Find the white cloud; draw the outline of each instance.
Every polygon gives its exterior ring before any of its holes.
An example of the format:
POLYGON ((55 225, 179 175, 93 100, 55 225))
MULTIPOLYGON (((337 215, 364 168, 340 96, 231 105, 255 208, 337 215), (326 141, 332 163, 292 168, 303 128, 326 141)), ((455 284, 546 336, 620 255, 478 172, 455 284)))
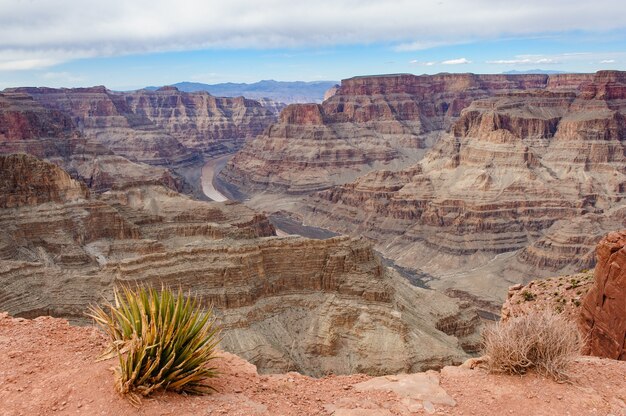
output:
POLYGON ((453 59, 442 61, 441 64, 446 65, 454 65, 465 64, 469 64, 473 61, 471 61, 465 58, 459 58, 457 59, 453 59))
POLYGON ((25 70, 38 69, 47 67, 52 66, 60 62, 53 59, 44 59, 32 58, 30 59, 12 60, 0 61, 0 71, 14 71, 25 70))
MULTIPOLYGON (((490 64, 509 65, 523 65, 530 64, 528 65, 541 64, 557 64, 561 62, 557 59, 552 57, 546 57, 538 55, 519 55, 514 58, 516 59, 510 59, 496 60, 486 61, 490 64)), ((582 54, 567 54, 573 56, 579 56, 582 54)))
POLYGON ((431 61, 426 61, 424 62, 416 60, 411 60, 409 63, 413 65, 414 65, 433 66, 437 64, 437 62, 431 61))
POLYGON ((458 58, 456 59, 451 59, 438 62, 434 61, 420 61, 415 59, 408 62, 413 65, 429 66, 440 65, 454 65, 469 64, 473 62, 465 58, 458 58))
POLYGON ((509 59, 502 59, 485 61, 488 64, 499 65, 522 66, 549 65, 567 65, 579 63, 598 62, 601 64, 609 64, 617 62, 616 58, 622 59, 626 54, 626 52, 604 52, 600 53, 588 52, 575 52, 573 53, 567 53, 551 55, 542 55, 538 54, 532 55, 517 55, 509 59))
POLYGON ((363 44, 381 42, 396 45, 395 50, 403 52, 472 41, 497 38, 503 35, 520 37, 567 31, 600 33, 625 28, 626 2, 613 0, 552 0, 525 0, 524 5, 494 0, 446 0, 437 2, 410 0, 319 0, 312 2, 285 0, 132 0, 110 0, 94 2, 81 0, 32 0, 28 1, 0 0, 0 70, 44 68, 64 61, 87 57, 212 48, 282 48, 300 46, 324 46, 344 44, 363 44), (21 59, 6 59, 8 52, 20 52, 21 59))
POLYGON ((449 40, 447 41, 417 41, 406 43, 402 43, 394 47, 393 49, 398 52, 405 52, 416 51, 434 48, 442 46, 447 46, 453 44, 457 44, 460 42, 454 42, 449 40))

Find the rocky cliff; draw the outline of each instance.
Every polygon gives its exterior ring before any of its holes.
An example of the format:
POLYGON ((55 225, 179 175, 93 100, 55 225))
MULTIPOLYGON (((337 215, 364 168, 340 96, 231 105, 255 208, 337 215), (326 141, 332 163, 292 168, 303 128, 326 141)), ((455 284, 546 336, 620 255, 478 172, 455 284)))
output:
POLYGON ((139 162, 134 162, 117 154, 94 138, 86 138, 81 131, 79 120, 74 120, 66 110, 46 107, 25 92, 2 92, 0 96, 0 155, 19 152, 26 153, 49 160, 62 167, 74 178, 79 179, 95 192, 102 192, 114 188, 122 188, 130 185, 153 184, 161 184, 176 190, 185 190, 189 188, 182 179, 166 167, 154 166, 139 162))
POLYGON ((261 136, 247 144, 223 171, 223 178, 247 190, 267 189, 297 193, 304 193, 348 182, 370 170, 384 168, 396 170, 420 159, 424 153, 454 122, 465 108, 478 99, 516 91, 543 89, 577 92, 583 83, 591 79, 591 75, 553 78, 546 75, 498 75, 444 74, 428 76, 398 75, 359 77, 343 80, 341 86, 320 105, 297 105, 286 107, 279 122, 273 125, 261 136))
POLYGON ((584 352, 588 354, 620 360, 626 360, 626 231, 609 233, 598 245, 597 254, 597 263, 593 284, 583 303, 580 324, 581 331, 585 337, 586 344, 584 352))
POLYGON ((24 154, 14 154, 5 156, 0 155, 0 169, 3 173, 0 177, 0 208, 10 208, 41 204, 49 202, 63 203, 88 198, 88 192, 85 185, 74 180, 67 173, 57 166, 44 162, 32 156, 24 154))
MULTIPOLYGON (((360 137, 373 136, 377 130, 370 120, 382 121, 389 127, 404 117, 419 125, 417 137, 424 137, 424 132, 437 132, 439 138, 420 161, 402 169, 399 155, 386 169, 384 165, 352 166, 357 180, 346 181, 350 176, 332 168, 319 169, 305 161, 312 153, 298 149, 299 140, 286 137, 276 149, 267 134, 254 140, 232 160, 226 179, 239 175, 243 184, 269 182, 272 189, 307 190, 323 188, 339 179, 348 182, 315 193, 292 206, 305 222, 347 234, 367 236, 377 243, 377 249, 403 266, 413 268, 431 276, 431 286, 445 288, 450 286, 501 302, 509 285, 542 276, 573 272, 593 266, 595 244, 607 231, 625 226, 624 200, 626 185, 625 130, 626 126, 623 73, 607 71, 591 75, 553 76, 493 76, 447 75, 428 77, 388 76, 346 79, 337 94, 317 107, 300 107, 283 112, 280 123, 267 129, 270 136, 275 129, 310 128, 328 129, 340 120, 366 130, 360 137), (289 164, 273 164, 268 168, 281 171, 273 175, 260 160, 264 152, 276 160, 292 151, 302 159, 292 171, 289 164), (389 107, 387 114, 362 103, 400 97, 413 97, 410 105, 389 107), (298 181, 304 177, 315 178, 315 188, 298 181), (253 146, 261 146, 252 158, 246 158, 253 146), (248 163, 256 169, 248 175, 248 163), (361 103, 348 108, 349 101, 361 103)), ((258 197, 250 203, 271 210, 271 205, 258 197)), ((380 142, 398 151, 393 138, 380 142)), ((368 151, 363 144, 364 157, 382 154, 368 151)), ((337 163, 351 159, 341 156, 337 163)))
POLYGON ((211 156, 230 151, 240 146, 244 141, 257 135, 276 119, 273 111, 262 106, 259 102, 242 98, 219 98, 204 92, 184 93, 173 87, 164 87, 154 91, 141 90, 133 92, 113 92, 103 87, 64 89, 38 88, 18 88, 10 91, 25 93, 31 96, 45 107, 55 109, 71 116, 86 137, 91 138, 111 149, 117 154, 136 161, 141 161, 151 164, 174 165, 187 162, 196 152, 211 156))
POLYGON ((473 351, 480 322, 474 309, 437 292, 413 287, 393 271, 384 267, 366 240, 341 237, 324 240, 310 240, 299 237, 274 237, 274 229, 265 216, 256 213, 238 203, 200 202, 157 185, 143 185, 90 196, 57 167, 28 156, 4 156, 0 182, 13 190, 8 199, 11 203, 0 209, 0 226, 5 232, 0 235, 0 309, 19 316, 57 315, 85 323, 84 311, 89 304, 111 295, 113 286, 121 283, 181 286, 200 298, 204 304, 214 304, 224 327, 222 347, 248 358, 264 371, 299 371, 310 374, 365 372, 376 374, 437 367, 466 358, 466 351, 473 351), (30 189, 44 189, 49 197, 39 200, 30 199, 30 189), (15 184, 21 177, 33 187, 15 184), (18 178, 11 172, 34 172, 18 178), (84 191, 76 197, 73 189, 84 191), (49 172, 45 177, 36 172, 49 172))

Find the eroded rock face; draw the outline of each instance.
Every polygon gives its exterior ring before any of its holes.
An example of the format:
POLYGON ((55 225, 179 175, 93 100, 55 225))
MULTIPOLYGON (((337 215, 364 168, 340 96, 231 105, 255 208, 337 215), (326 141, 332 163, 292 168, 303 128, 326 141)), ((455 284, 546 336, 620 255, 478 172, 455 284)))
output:
POLYGON ((586 342, 584 353, 604 357, 621 360, 626 360, 626 230, 611 233, 601 240, 597 249, 597 264, 594 276, 594 283, 584 301, 580 317, 580 327, 586 342))
MULTIPOLYGON (((112 150, 93 138, 89 139, 82 133, 80 120, 75 121, 66 110, 46 107, 24 92, 2 92, 0 96, 0 154, 7 154, 21 152, 44 158, 64 168, 71 176, 80 180, 95 192, 102 192, 114 188, 122 188, 133 185, 150 184, 160 184, 179 191, 185 191, 189 186, 166 167, 154 166, 139 162, 134 162, 122 156, 115 155, 112 150)), ((124 140, 126 134, 120 134, 119 140, 124 140)), ((84 94, 98 93, 87 90, 84 94)))
MULTIPOLYGON (((419 160, 427 149, 449 128, 465 109, 475 100, 510 92, 540 89, 562 90, 566 101, 568 91, 574 92, 591 79, 591 75, 578 75, 571 77, 550 78, 546 75, 498 75, 444 74, 429 76, 401 74, 343 79, 341 86, 320 105, 301 105, 289 106, 282 112, 280 122, 273 125, 261 136, 247 144, 228 165, 222 174, 226 180, 248 190, 268 189, 296 193, 303 193, 345 183, 375 168, 399 169, 419 160)), ((531 127, 531 134, 535 133, 532 129, 549 128, 550 120, 531 127)))
MULTIPOLYGON (((463 349, 475 344, 479 322, 473 309, 459 306, 455 300, 437 292, 413 287, 393 271, 384 267, 367 241, 348 237, 314 240, 298 237, 277 237, 267 218, 237 203, 200 202, 157 185, 143 185, 91 196, 55 198, 0 209, 0 300, 0 309, 19 316, 57 315, 84 323, 86 307, 105 296, 110 298, 115 284, 120 283, 179 286, 199 297, 203 304, 213 304, 224 327, 222 347, 244 356, 265 372, 299 371, 310 374, 365 372, 377 374, 424 369, 462 361, 467 355, 463 349)), ((65 174, 68 183, 34 175, 29 178, 34 187, 54 186, 60 191, 48 193, 55 196, 74 182, 65 174)), ((54 172, 61 171, 57 166, 25 156, 31 170, 47 168, 54 172)), ((20 158, 8 157, 12 164, 0 170, 0 178, 20 169, 20 158)), ((15 197, 11 200, 29 200, 15 197)))
POLYGON ((399 171, 381 170, 364 175, 353 182, 315 193, 301 212, 307 222, 342 232, 365 235, 377 241, 379 250, 402 265, 417 268, 436 277, 446 276, 433 284, 449 285, 494 298, 505 296, 508 285, 542 274, 569 273, 594 266, 593 253, 596 243, 607 231, 624 226, 625 216, 623 207, 626 185, 626 164, 624 138, 626 108, 622 93, 621 74, 597 73, 590 83, 581 85, 578 91, 562 91, 565 80, 560 80, 560 91, 537 90, 503 94, 475 101, 462 112, 456 121, 419 163, 399 171), (474 274, 470 279, 458 278, 469 271, 474 274))
POLYGON ((241 97, 233 98, 214 97, 205 92, 184 93, 173 87, 165 87, 155 91, 140 90, 135 92, 123 93, 112 92, 103 87, 64 89, 38 88, 20 88, 11 90, 28 94, 46 107, 56 109, 70 115, 80 127, 85 136, 105 145, 119 155, 135 160, 155 164, 173 165, 188 162, 197 153, 213 156, 236 149, 246 140, 262 132, 268 125, 276 120, 274 112, 255 101, 241 97))
POLYGON ((57 166, 46 163, 32 156, 24 154, 14 154, 10 155, 0 155, 0 172, 4 172, 0 177, 0 208, 12 208, 29 205, 36 205, 48 202, 64 203, 87 198, 89 193, 84 185, 72 179, 67 173, 57 166))

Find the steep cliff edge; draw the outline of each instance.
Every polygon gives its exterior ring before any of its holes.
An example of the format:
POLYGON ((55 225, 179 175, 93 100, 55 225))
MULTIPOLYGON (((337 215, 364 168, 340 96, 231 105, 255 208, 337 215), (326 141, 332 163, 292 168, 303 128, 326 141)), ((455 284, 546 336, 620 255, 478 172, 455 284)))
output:
POLYGON ((581 331, 586 338, 585 353, 620 360, 626 360, 626 231, 621 231, 608 234, 598 245, 597 254, 597 263, 593 284, 583 303, 580 324, 581 331))
MULTIPOLYGON (((0 209, 0 226, 5 232, 0 235, 0 309, 25 318, 46 315, 64 316, 78 322, 85 322, 84 311, 89 304, 111 295, 113 286, 120 283, 168 284, 182 287, 200 298, 203 303, 215 305, 224 327, 223 347, 247 358, 265 372, 297 370, 309 374, 368 372, 372 374, 419 370, 462 361, 475 348, 480 321, 474 309, 437 292, 413 287, 394 272, 383 267, 366 240, 341 237, 324 240, 311 240, 299 237, 274 238, 274 229, 265 216, 256 213, 238 203, 201 202, 156 185, 148 185, 111 191, 95 196, 52 198, 0 209)), ((27 178, 34 187, 49 187, 49 195, 61 195, 75 183, 46 179, 33 175, 27 178)), ((45 167, 67 179, 56 166, 23 155, 32 172, 45 167)), ((0 171, 0 178, 17 169, 21 159, 8 155, 7 160, 15 165, 0 171)), ((28 200, 26 191, 23 197, 12 196, 11 200, 28 200)))
POLYGON ((461 111, 475 100, 513 91, 553 88, 562 91, 577 91, 585 80, 590 80, 592 75, 581 75, 571 79, 563 77, 557 80, 544 75, 500 75, 444 74, 425 76, 401 74, 351 78, 344 80, 339 88, 320 105, 292 105, 284 110, 278 123, 273 125, 261 136, 249 142, 231 161, 222 174, 224 179, 249 191, 264 190, 285 191, 291 193, 305 193, 345 183, 371 170, 384 168, 396 170, 411 164, 422 157, 426 149, 430 148, 460 115, 461 111))
POLYGON ((171 393, 156 393, 152 399, 143 400, 140 408, 135 407, 115 391, 111 369, 116 359, 98 362, 96 358, 104 348, 105 336, 93 327, 74 327, 61 319, 42 317, 33 320, 15 319, 0 312, 0 366, 3 378, 0 400, 7 415, 92 414, 154 416, 166 412, 183 415, 202 414, 303 416, 308 415, 405 416, 431 414, 465 415, 470 414, 492 414, 496 408, 500 414, 564 415, 568 413, 579 415, 619 415, 625 412, 626 381, 623 376, 626 371, 626 362, 590 357, 578 358, 571 369, 572 383, 558 383, 532 373, 522 377, 492 374, 481 368, 447 367, 438 372, 390 375, 375 377, 359 374, 346 376, 333 374, 322 378, 313 378, 294 372, 272 375, 260 375, 254 365, 234 355, 222 351, 212 363, 218 368, 219 376, 209 382, 218 391, 206 396, 188 396, 171 393))

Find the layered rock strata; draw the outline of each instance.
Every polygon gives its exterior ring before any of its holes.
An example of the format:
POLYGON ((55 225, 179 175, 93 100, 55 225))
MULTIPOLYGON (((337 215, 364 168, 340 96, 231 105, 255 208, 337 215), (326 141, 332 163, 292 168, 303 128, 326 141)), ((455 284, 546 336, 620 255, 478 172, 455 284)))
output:
POLYGON ((385 167, 396 170, 420 159, 424 153, 473 101, 507 92, 543 89, 563 91, 578 91, 582 83, 591 79, 591 75, 551 77, 544 75, 498 75, 444 74, 429 76, 399 75, 360 77, 343 80, 341 86, 320 105, 310 104, 289 106, 284 110, 278 123, 273 125, 261 136, 247 144, 223 171, 223 179, 250 191, 267 189, 292 193, 304 193, 345 183, 371 170, 385 167))
POLYGON ((174 165, 188 162, 199 153, 210 156, 218 155, 236 149, 247 139, 254 137, 277 119, 274 112, 256 101, 243 98, 225 98, 215 97, 206 92, 184 93, 173 87, 164 87, 154 91, 141 90, 133 92, 113 92, 103 87, 64 89, 38 88, 18 88, 10 91, 26 93, 46 107, 60 111, 71 116, 85 137, 95 140, 120 155, 135 161, 140 161, 155 165, 174 165))
POLYGON ((583 303, 580 318, 580 327, 586 343, 584 352, 588 354, 620 360, 626 360, 626 231, 612 232, 599 242, 597 252, 597 264, 594 276, 594 282, 583 303))
POLYGON ((324 240, 310 240, 300 237, 274 237, 274 229, 266 218, 237 203, 201 202, 156 185, 126 188, 92 196, 58 167, 27 156, 2 156, 1 185, 14 190, 0 210, 0 226, 5 231, 0 236, 0 309, 19 316, 58 315, 83 323, 85 307, 105 297, 110 298, 115 284, 139 284, 179 286, 195 295, 206 305, 214 305, 224 329, 222 347, 248 358, 263 371, 298 371, 309 374, 365 372, 376 374, 432 368, 463 360, 477 341, 477 329, 480 325, 476 312, 437 292, 413 287, 394 272, 384 267, 365 240, 341 237, 324 240), (13 172, 34 172, 23 179, 50 197, 33 201, 28 187, 15 184, 13 172))
POLYGON ((183 192, 189 188, 185 181, 165 167, 148 165, 140 162, 134 162, 113 152, 95 139, 87 139, 81 132, 79 126, 65 110, 45 107, 26 93, 18 92, 2 92, 0 96, 0 155, 19 152, 31 154, 40 158, 44 158, 64 168, 72 177, 81 179, 92 191, 101 192, 114 188, 122 188, 130 185, 153 184, 160 184, 183 192))
POLYGON ((595 243, 609 230, 623 227, 626 219, 623 203, 626 186, 625 130, 626 98, 623 73, 600 72, 577 92, 544 90, 502 94, 473 102, 419 163, 401 171, 381 170, 364 175, 353 182, 316 193, 300 211, 307 222, 341 232, 365 235, 376 241, 380 250, 403 266, 418 268, 445 281, 432 284, 453 285, 476 294, 493 291, 490 296, 504 296, 507 286, 533 276, 569 272, 592 267, 595 243), (464 281, 466 275, 475 271, 474 278, 464 281))

